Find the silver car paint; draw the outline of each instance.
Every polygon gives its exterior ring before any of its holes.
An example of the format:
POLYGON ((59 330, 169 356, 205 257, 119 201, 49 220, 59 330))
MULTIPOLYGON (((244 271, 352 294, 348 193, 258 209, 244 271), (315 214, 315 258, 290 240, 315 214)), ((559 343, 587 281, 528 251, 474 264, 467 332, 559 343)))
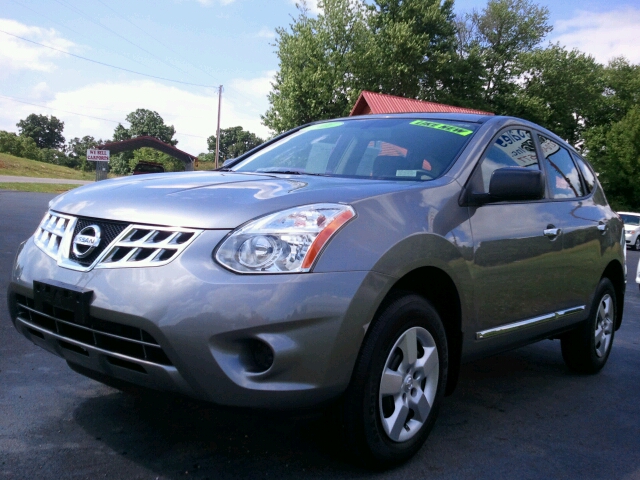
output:
MULTIPOLYGON (((475 208, 459 205, 459 194, 492 136, 507 125, 530 125, 516 119, 494 118, 483 124, 445 176, 425 183, 278 175, 237 174, 232 172, 200 172, 119 179, 72 191, 54 200, 50 208, 68 214, 151 224, 207 229, 178 259, 160 268, 98 270, 82 273, 60 268, 29 239, 19 253, 9 289, 30 297, 33 280, 53 279, 93 289, 95 296, 90 313, 96 317, 146 328, 160 342, 176 369, 150 367, 147 376, 106 364, 97 352, 88 358, 56 347, 54 341, 38 339, 18 325, 24 335, 70 361, 135 383, 176 391, 226 405, 288 407, 314 404, 338 395, 346 388, 366 330, 382 300, 398 280, 418 267, 435 267, 448 274, 460 293, 464 358, 471 358, 531 341, 550 331, 548 326, 480 342, 474 334, 488 325, 486 316, 477 314, 478 295, 486 295, 473 287, 480 270, 473 264, 480 240, 472 235, 471 221, 475 208), (349 202, 358 214, 328 244, 311 273, 294 275, 239 275, 228 271, 212 260, 212 252, 229 231, 253 218, 285 208, 319 202, 349 202), (248 373, 242 363, 242 341, 260 337, 273 347, 276 359, 273 367, 263 374, 248 373)), ((622 258, 618 241, 601 243, 599 258, 591 257, 591 272, 603 272, 608 262, 622 258)), ((554 325, 557 329, 582 319, 578 315, 554 325)), ((575 299, 588 305, 590 292, 581 291, 575 299)))

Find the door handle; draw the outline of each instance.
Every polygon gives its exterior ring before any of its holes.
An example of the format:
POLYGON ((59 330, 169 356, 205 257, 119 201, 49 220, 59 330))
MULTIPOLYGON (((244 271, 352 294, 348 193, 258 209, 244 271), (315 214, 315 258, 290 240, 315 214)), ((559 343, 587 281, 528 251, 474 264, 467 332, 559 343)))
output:
POLYGON ((556 237, 562 233, 562 231, 560 228, 556 228, 550 225, 549 228, 544 229, 543 234, 544 232, 544 235, 551 238, 555 238, 556 237))
POLYGON ((597 227, 600 232, 604 235, 607 231, 608 229, 608 225, 604 223, 600 222, 597 227))

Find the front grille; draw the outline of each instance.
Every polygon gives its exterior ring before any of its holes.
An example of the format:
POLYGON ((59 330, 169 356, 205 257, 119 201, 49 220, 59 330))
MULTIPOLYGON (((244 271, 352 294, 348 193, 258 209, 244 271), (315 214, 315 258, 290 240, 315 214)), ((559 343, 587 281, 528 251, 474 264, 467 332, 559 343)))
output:
POLYGON ((34 243, 46 253, 53 258, 57 258, 59 253, 63 238, 73 230, 74 222, 74 218, 52 212, 48 212, 44 217, 34 235, 34 243))
MULTIPOLYGON (((34 326, 67 339, 89 346, 96 347, 107 352, 119 354, 134 359, 141 360, 165 366, 173 366, 157 341, 145 330, 135 327, 90 317, 86 325, 75 322, 73 312, 58 308, 46 303, 43 306, 43 311, 35 310, 34 300, 21 295, 15 295, 18 312, 18 318, 29 325, 34 326)), ((78 345, 57 340, 61 347, 88 356, 88 352, 78 345)), ((109 357, 109 361, 117 366, 118 357, 109 357)), ((29 327, 31 334, 39 331, 29 327)))
POLYGON ((44 217, 34 235, 34 241, 39 248, 56 260, 59 266, 80 271, 87 271, 93 268, 154 267, 165 265, 179 256, 183 250, 195 240, 202 231, 193 229, 177 227, 165 227, 135 224, 82 217, 69 216, 50 211, 44 217), (86 249, 87 244, 77 240, 78 234, 86 239, 86 235, 98 237, 97 230, 99 230, 99 244, 88 253, 86 249), (77 243, 79 258, 74 251, 74 239, 77 243), (88 255, 82 257, 83 247, 88 255))
POLYGON ((74 253, 70 246, 69 258, 80 265, 87 267, 91 265, 103 252, 124 230, 128 224, 117 222, 111 222, 102 220, 83 218, 82 217, 77 220, 72 239, 81 231, 85 228, 92 225, 97 225, 101 231, 101 240, 99 245, 87 256, 79 259, 74 253))
POLYGON ((114 243, 99 264, 101 268, 112 268, 122 266, 156 266, 168 263, 175 257, 194 239, 198 232, 190 229, 155 227, 132 225, 119 240, 114 243))

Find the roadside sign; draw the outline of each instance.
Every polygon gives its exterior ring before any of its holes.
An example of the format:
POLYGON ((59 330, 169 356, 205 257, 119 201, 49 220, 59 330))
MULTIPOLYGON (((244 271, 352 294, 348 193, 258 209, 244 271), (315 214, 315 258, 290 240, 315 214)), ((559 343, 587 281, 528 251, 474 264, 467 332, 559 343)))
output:
POLYGON ((88 149, 87 152, 87 160, 89 161, 104 162, 108 162, 110 157, 110 151, 106 150, 88 149))

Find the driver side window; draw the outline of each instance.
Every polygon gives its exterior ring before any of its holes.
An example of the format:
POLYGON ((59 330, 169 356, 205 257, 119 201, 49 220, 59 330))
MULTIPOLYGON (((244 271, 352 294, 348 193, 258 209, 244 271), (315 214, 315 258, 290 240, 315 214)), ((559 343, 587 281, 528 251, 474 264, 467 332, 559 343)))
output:
POLYGON ((491 176, 496 169, 507 167, 519 167, 539 170, 540 168, 531 134, 531 132, 521 129, 510 129, 500 133, 486 153, 484 157, 481 161, 480 167, 476 172, 472 181, 474 193, 489 193, 489 187, 491 176))

